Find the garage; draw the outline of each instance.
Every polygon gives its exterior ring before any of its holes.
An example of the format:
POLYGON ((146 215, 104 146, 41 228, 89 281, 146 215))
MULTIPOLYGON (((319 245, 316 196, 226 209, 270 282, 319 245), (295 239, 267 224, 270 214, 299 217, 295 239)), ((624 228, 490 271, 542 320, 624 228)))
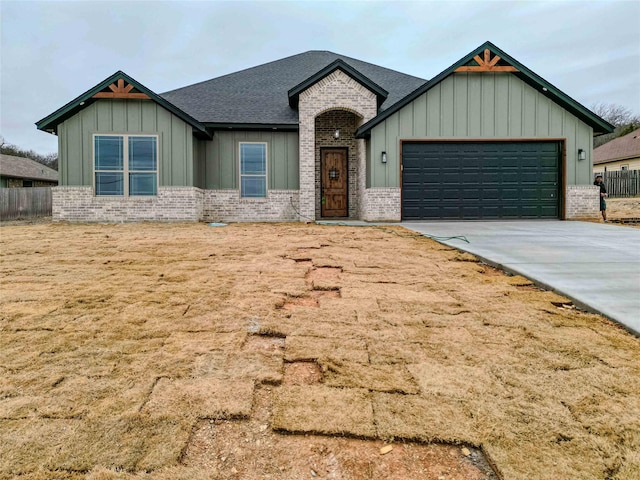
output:
POLYGON ((402 220, 446 220, 559 218, 560 213, 560 167, 561 145, 559 141, 431 141, 421 142, 403 141, 401 145, 402 186, 401 193, 402 220))

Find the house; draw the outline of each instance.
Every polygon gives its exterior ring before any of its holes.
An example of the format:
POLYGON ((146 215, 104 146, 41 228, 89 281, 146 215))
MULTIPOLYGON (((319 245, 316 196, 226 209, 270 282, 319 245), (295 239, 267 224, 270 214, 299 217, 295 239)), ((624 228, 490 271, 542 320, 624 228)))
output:
POLYGON ((19 157, 10 155, 0 154, 0 188, 42 187, 55 186, 58 184, 58 172, 29 158, 19 157))
POLYGON ((592 136, 612 132, 612 126, 488 41, 429 81, 331 52, 309 51, 158 95, 120 70, 37 123, 37 128, 58 136, 61 186, 54 189, 54 219, 84 221, 182 220, 197 221, 306 221, 327 218, 396 221, 403 219, 474 219, 569 218, 598 215, 597 190, 592 184, 592 136))
POLYGON ((593 173, 603 173, 609 171, 632 170, 640 170, 640 128, 626 135, 617 138, 594 149, 593 173))

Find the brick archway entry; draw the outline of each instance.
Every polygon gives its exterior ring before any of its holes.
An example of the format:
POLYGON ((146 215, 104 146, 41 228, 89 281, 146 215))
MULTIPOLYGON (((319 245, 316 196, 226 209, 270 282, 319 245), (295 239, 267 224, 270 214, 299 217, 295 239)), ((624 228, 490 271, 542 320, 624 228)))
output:
POLYGON ((361 122, 360 117, 352 112, 341 110, 331 110, 318 115, 315 119, 315 212, 316 218, 333 217, 338 217, 358 218, 359 190, 358 180, 360 173, 360 168, 358 155, 359 147, 358 141, 355 137, 355 133, 361 122), (332 168, 327 163, 327 155, 336 156, 332 153, 344 155, 344 171, 339 174, 337 179, 333 180, 327 177, 330 172, 323 172, 323 167, 332 168), (335 201, 337 197, 331 199, 326 196, 326 188, 344 186, 344 205, 346 209, 343 215, 339 215, 336 209, 337 205, 327 205, 327 202, 335 201), (336 129, 339 133, 338 138, 335 137, 336 129))
POLYGON ((320 166, 320 147, 347 147, 349 151, 349 218, 359 218, 359 210, 360 198, 366 186, 366 156, 364 139, 355 139, 355 132, 359 126, 374 117, 377 112, 377 95, 340 70, 336 70, 300 93, 298 106, 299 114, 299 164, 300 193, 299 208, 301 220, 314 220, 321 217, 320 166), (340 136, 337 140, 333 136, 336 128, 340 128, 340 136))

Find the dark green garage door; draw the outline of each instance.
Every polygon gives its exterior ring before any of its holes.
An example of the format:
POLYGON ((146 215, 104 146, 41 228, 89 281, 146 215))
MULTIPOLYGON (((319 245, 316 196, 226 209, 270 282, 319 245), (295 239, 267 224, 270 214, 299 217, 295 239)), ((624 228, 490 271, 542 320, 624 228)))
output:
POLYGON ((442 219, 505 219, 528 218, 559 218, 559 169, 560 147, 559 142, 402 142, 402 216, 403 220, 442 219))

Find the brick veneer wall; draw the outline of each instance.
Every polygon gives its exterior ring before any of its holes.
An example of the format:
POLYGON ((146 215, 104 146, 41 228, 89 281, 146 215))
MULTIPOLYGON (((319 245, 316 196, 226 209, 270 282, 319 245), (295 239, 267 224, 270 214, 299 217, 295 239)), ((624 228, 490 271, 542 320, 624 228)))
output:
POLYGON ((52 188, 53 217, 54 221, 93 222, 178 221, 298 221, 298 190, 269 190, 267 199, 240 199, 238 190, 203 190, 193 187, 159 187, 158 197, 126 197, 114 198, 93 196, 93 188, 81 186, 52 188))
POLYGON ((299 192, 295 190, 269 190, 267 199, 241 199, 238 190, 204 190, 204 199, 203 220, 219 222, 265 222, 298 221, 299 217, 297 211, 299 207, 299 192))
POLYGON ((362 202, 361 218, 366 221, 401 221, 401 197, 400 188, 369 188, 364 191, 362 202))
MULTIPOLYGON (((322 113, 332 110, 343 110, 357 114, 359 124, 366 122, 375 116, 377 112, 376 95, 338 69, 301 93, 299 97, 299 113, 300 203, 300 212, 303 218, 316 218, 316 125, 315 118, 322 113)), ((357 162, 357 176, 355 180, 357 185, 363 184, 365 170, 359 167, 365 154, 363 140, 356 140, 356 156, 361 160, 357 162)), ((357 189, 361 196, 362 189, 357 189)), ((354 206, 358 210, 357 201, 354 206)))
POLYGON ((315 208, 316 218, 321 218, 321 148, 348 148, 348 218, 358 218, 358 204, 359 194, 358 175, 359 171, 358 152, 358 142, 355 137, 355 132, 360 123, 356 114, 342 110, 332 110, 315 117, 315 208), (340 129, 340 137, 335 140, 334 135, 336 127, 340 129))
POLYGON ((565 204, 565 219, 594 218, 598 218, 600 214, 599 211, 599 187, 592 185, 572 185, 566 187, 565 204))
POLYGON ((52 188, 52 213, 54 221, 93 222, 163 221, 200 221, 203 211, 203 190, 193 187, 159 187, 157 197, 94 197, 92 187, 80 186, 63 186, 52 188))

